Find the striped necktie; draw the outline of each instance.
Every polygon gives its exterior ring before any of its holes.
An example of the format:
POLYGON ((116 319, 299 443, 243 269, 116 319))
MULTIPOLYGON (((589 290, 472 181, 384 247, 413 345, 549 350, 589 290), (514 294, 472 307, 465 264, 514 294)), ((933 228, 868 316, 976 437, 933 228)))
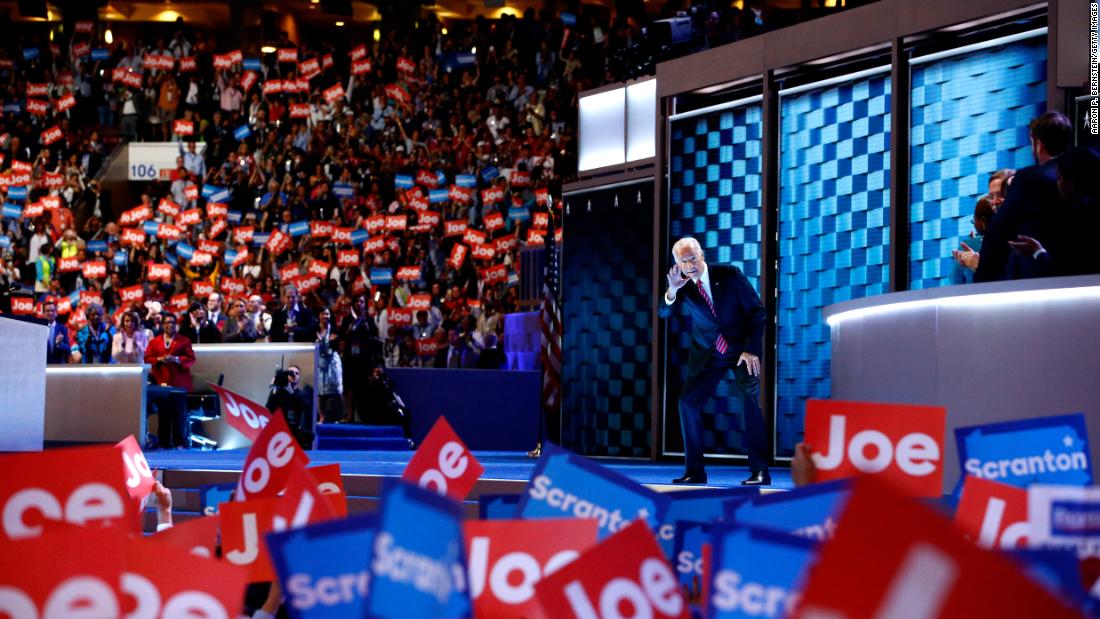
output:
MULTIPOLYGON (((710 297, 707 293, 700 278, 700 280, 695 280, 700 294, 707 304, 715 318, 717 318, 715 307, 710 297)), ((715 343, 715 347, 720 354, 725 354, 728 349, 728 345, 723 336, 719 334, 715 343)))

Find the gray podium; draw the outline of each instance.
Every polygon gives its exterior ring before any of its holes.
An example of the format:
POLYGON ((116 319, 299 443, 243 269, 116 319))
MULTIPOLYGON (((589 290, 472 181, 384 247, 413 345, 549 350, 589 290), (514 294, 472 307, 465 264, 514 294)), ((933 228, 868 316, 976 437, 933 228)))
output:
POLYGON ((45 375, 48 329, 42 321, 5 316, 0 316, 0 391, 4 400, 4 431, 0 433, 0 452, 13 451, 39 451, 43 449, 46 391, 46 379, 45 375))

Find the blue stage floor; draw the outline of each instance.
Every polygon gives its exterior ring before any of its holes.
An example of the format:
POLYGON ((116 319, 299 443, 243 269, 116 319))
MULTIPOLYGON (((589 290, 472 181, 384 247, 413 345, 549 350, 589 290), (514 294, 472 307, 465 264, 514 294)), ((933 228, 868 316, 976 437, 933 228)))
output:
MULTIPOLYGON (((414 452, 386 451, 365 452, 357 451, 308 451, 312 464, 340 463, 344 475, 367 475, 400 476, 414 452)), ((145 454, 151 467, 168 470, 199 470, 242 471, 247 449, 223 451, 150 451, 145 454)), ((528 480, 537 461, 520 452, 476 451, 475 455, 485 468, 484 479, 528 480)), ((669 484, 672 479, 682 474, 682 465, 678 463, 656 463, 614 459, 594 459, 599 463, 643 484, 669 484)), ((710 465, 708 471, 709 485, 723 487, 736 486, 749 475, 747 467, 710 465)), ((772 469, 772 488, 792 488, 792 483, 788 469, 772 469)))

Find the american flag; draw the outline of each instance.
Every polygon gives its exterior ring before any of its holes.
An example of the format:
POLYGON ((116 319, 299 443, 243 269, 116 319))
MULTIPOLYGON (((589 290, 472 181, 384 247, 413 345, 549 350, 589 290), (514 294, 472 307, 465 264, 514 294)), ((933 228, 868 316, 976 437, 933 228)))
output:
POLYGON ((560 406, 562 363, 562 321, 560 303, 560 248, 552 237, 548 237, 545 243, 546 250, 540 318, 541 337, 540 358, 543 369, 542 404, 545 419, 549 424, 556 419, 560 406))

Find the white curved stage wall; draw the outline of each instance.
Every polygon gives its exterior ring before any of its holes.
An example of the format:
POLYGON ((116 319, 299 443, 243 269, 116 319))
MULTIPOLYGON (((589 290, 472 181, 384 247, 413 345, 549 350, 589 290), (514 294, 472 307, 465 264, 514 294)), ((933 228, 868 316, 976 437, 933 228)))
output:
POLYGON ((823 313, 830 326, 832 354, 831 392, 834 399, 941 405, 947 408, 944 490, 949 492, 960 476, 953 431, 956 427, 1077 412, 1085 413, 1089 428, 1092 460, 1100 463, 1100 275, 954 286, 881 295, 828 306, 823 313))

